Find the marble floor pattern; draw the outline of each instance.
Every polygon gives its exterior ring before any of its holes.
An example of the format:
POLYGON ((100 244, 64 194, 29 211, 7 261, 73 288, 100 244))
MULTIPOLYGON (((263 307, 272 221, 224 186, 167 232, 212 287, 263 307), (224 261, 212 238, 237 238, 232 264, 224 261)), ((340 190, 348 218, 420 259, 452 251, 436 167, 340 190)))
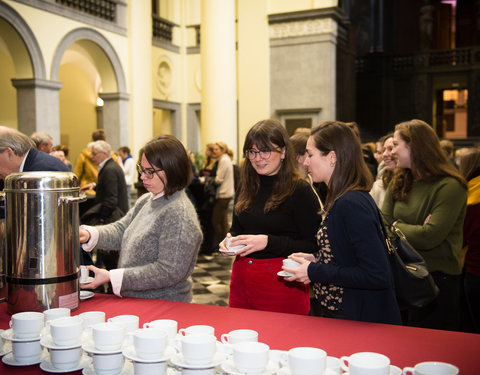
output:
POLYGON ((217 252, 210 255, 199 254, 192 276, 193 284, 193 303, 223 306, 228 306, 229 287, 230 281, 231 267, 234 257, 225 257, 217 252))

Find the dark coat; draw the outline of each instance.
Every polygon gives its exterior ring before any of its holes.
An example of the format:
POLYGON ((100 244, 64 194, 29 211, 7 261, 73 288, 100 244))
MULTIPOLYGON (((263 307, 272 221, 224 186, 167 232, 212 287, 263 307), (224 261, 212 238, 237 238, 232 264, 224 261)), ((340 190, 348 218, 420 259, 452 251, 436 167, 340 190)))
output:
POLYGON ((110 158, 99 172, 98 177, 97 184, 95 188, 96 193, 94 206, 82 215, 81 221, 83 224, 94 225, 109 223, 113 222, 121 218, 128 210, 127 191, 125 177, 123 170, 114 160, 110 158))
POLYGON ((54 171, 71 172, 67 165, 57 158, 46 153, 33 148, 29 152, 25 160, 23 170, 24 172, 37 171, 54 171))
POLYGON ((327 264, 310 263, 308 270, 309 277, 312 282, 331 283, 343 287, 343 313, 347 319, 371 322, 401 324, 400 314, 395 295, 394 284, 387 255, 386 245, 383 236, 375 203, 367 191, 349 191, 335 202, 326 219, 328 237, 335 262, 327 264))

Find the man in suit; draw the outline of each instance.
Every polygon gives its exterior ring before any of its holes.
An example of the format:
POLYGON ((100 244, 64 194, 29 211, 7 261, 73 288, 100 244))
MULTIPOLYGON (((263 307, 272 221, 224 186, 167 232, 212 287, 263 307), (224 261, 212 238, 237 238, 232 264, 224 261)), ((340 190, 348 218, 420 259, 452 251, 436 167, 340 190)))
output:
POLYGON ((58 159, 36 149, 34 143, 31 138, 20 132, 14 129, 3 126, 0 126, 0 179, 4 180, 9 174, 17 172, 38 171, 62 171, 69 172, 68 167, 58 159))
MULTIPOLYGON (((109 144, 102 140, 100 140, 89 144, 90 148, 90 159, 97 165, 99 170, 97 183, 93 182, 81 187, 82 190, 94 189, 96 194, 93 207, 83 214, 81 218, 82 224, 93 225, 99 225, 111 223, 121 218, 128 210, 127 190, 124 172, 120 165, 115 162, 111 156, 111 148, 109 144)), ((97 266, 101 266, 101 261, 107 270, 109 270, 117 267, 118 257, 119 253, 100 250, 97 253, 97 266)))
POLYGON ((41 131, 37 131, 39 132, 34 132, 31 136, 31 138, 34 142, 37 149, 46 153, 49 154, 52 152, 53 144, 53 139, 50 135, 45 132, 41 131))

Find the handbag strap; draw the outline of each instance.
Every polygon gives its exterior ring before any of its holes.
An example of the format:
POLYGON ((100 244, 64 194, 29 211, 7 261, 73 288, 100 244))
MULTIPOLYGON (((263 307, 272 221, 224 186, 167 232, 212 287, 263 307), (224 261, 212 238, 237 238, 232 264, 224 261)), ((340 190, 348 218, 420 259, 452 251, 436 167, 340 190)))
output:
MULTIPOLYGON (((393 246, 390 238, 387 233, 383 219, 383 215, 377 206, 375 206, 379 220, 382 233, 384 237, 385 242, 387 246, 388 254, 392 254, 396 251, 395 250, 394 246, 393 246)), ((405 237, 403 234, 402 232, 402 236, 405 237)))

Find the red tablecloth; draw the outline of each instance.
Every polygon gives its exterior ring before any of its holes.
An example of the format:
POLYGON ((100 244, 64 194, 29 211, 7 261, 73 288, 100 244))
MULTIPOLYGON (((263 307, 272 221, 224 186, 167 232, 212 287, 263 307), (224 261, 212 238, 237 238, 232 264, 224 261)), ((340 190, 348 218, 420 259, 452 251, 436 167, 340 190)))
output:
MULTIPOLYGON (((106 312, 107 318, 122 314, 134 314, 140 316, 140 324, 157 319, 165 318, 177 320, 180 328, 196 324, 206 324, 214 326, 217 339, 222 333, 241 328, 250 328, 259 332, 259 341, 266 343, 273 349, 287 350, 299 346, 310 346, 322 348, 330 355, 339 357, 361 351, 371 351, 385 354, 391 359, 391 363, 400 367, 409 366, 424 361, 445 361, 460 367, 460 375, 480 375, 480 335, 455 332, 359 322, 277 313, 155 300, 128 298, 120 298, 110 295, 97 294, 92 298, 80 303, 80 308, 71 313, 75 315, 84 311, 100 310, 106 312)), ((44 372, 38 366, 12 367, 0 363, 0 374, 40 374, 44 372)), ((2 302, 0 310, 0 328, 7 329, 10 318, 6 312, 6 304, 2 302)))

